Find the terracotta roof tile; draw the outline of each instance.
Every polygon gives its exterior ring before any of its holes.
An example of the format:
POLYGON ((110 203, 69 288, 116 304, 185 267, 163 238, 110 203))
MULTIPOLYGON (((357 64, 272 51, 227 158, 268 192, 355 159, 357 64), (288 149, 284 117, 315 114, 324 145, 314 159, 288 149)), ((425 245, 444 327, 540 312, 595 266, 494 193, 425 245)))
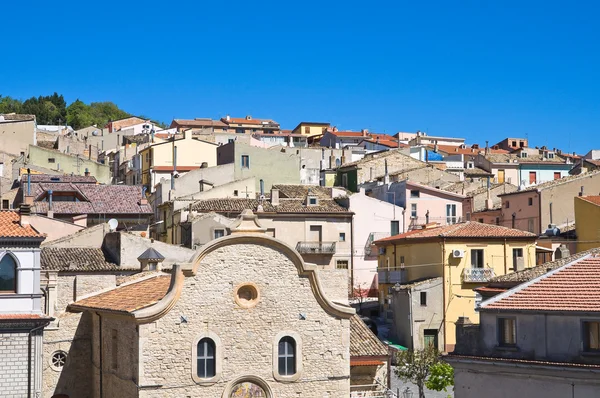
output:
MULTIPOLYGON (((40 183, 44 182, 51 183, 90 183, 94 184, 98 183, 97 179, 93 176, 61 175, 37 174, 30 174, 30 179, 31 183, 40 183)), ((22 184, 26 184, 28 180, 28 175, 24 173, 21 177, 22 184)), ((23 185, 24 189, 27 185, 23 185)))
POLYGON ((378 339, 371 331, 366 324, 362 321, 358 315, 353 315, 350 319, 350 353, 351 357, 364 356, 388 356, 388 347, 378 339))
POLYGON ((332 199, 332 189, 328 187, 314 186, 303 185, 295 184, 275 184, 272 188, 278 189, 280 193, 280 198, 293 198, 298 199, 300 198, 305 199, 309 192, 321 198, 326 199, 332 199))
POLYGON ((365 360, 355 359, 351 359, 350 364, 350 366, 378 366, 383 364, 384 362, 383 361, 373 360, 365 360))
POLYGON ((593 204, 600 206, 600 196, 580 196, 581 199, 593 204))
POLYGON ((138 270, 140 267, 132 268, 122 267, 108 260, 102 249, 98 248, 62 247, 42 247, 40 259, 42 270, 71 271, 78 271, 76 272, 86 271, 90 272, 99 271, 130 270, 138 270))
POLYGON ((588 368, 595 369, 600 368, 600 365, 596 364, 586 364, 570 362, 554 362, 511 358, 501 358, 496 356, 492 357, 483 357, 479 356, 461 355, 449 354, 442 357, 452 360, 453 359, 458 359, 477 360, 489 362, 502 362, 520 364, 525 364, 530 366, 535 365, 543 366, 544 367, 548 366, 567 367, 575 367, 588 368))
POLYGON ((532 233, 506 227, 470 221, 462 223, 418 230, 414 230, 403 234, 393 236, 376 241, 375 244, 385 245, 386 243, 395 241, 425 239, 428 238, 467 238, 471 239, 476 238, 529 238, 533 240, 538 236, 532 233))
POLYGON ((0 321, 21 320, 43 320, 41 319, 48 320, 53 319, 42 314, 0 314, 0 321))
POLYGON ((586 178, 592 178, 600 176, 600 170, 595 170, 587 173, 569 176, 539 184, 531 186, 517 192, 513 192, 512 194, 517 194, 523 192, 540 191, 560 185, 566 184, 586 178))
MULTIPOLYGON (((195 170, 200 168, 200 166, 181 166, 177 165, 177 171, 180 172, 187 172, 193 170, 195 170)), ((169 172, 173 171, 173 166, 153 166, 152 169, 154 171, 164 171, 169 172)))
POLYGON ((497 296, 498 300, 492 300, 482 305, 481 309, 508 310, 555 311, 567 311, 600 312, 600 257, 587 257, 575 261, 533 280, 530 284, 521 285, 507 292, 507 296, 497 296))
POLYGON ((43 239, 46 235, 41 234, 30 225, 21 226, 20 221, 20 215, 15 211, 0 211, 0 238, 38 238, 43 239))
POLYGON ((163 298, 166 294, 170 285, 171 276, 162 274, 131 283, 122 285, 112 290, 77 301, 70 305, 71 308, 77 310, 101 310, 114 312, 129 313, 136 310, 144 308, 156 303, 163 298))
POLYGON ((307 206, 304 199, 280 199, 279 205, 273 206, 269 200, 262 201, 255 199, 233 198, 225 198, 221 199, 208 199, 196 201, 192 206, 192 210, 198 212, 206 212, 211 211, 219 213, 239 213, 246 209, 249 209, 256 213, 260 214, 257 207, 262 204, 262 212, 271 213, 349 213, 347 209, 341 206, 331 199, 323 199, 319 198, 317 205, 307 206))

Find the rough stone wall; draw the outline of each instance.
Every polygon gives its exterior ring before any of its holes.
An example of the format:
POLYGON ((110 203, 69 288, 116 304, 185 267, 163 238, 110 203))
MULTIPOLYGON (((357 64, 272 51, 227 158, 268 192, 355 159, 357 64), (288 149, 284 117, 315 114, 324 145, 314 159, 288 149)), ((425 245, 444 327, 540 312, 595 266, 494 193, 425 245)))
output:
POLYGON ((317 271, 324 291, 328 299, 340 303, 348 303, 349 289, 349 271, 345 269, 326 269, 317 271))
POLYGON ((18 398, 27 396, 28 388, 28 334, 26 331, 14 332, 7 332, 0 333, 0 397, 5 397, 18 398))
MULTIPOLYGON (((379 392, 380 394, 387 385, 387 363, 384 362, 382 365, 376 366, 355 366, 351 368, 351 386, 368 386, 373 385, 370 387, 356 387, 352 389, 352 392, 367 391, 379 392)), ((373 395, 377 395, 374 392, 373 395)))
POLYGON ((261 377, 270 385, 276 397, 349 397, 349 320, 330 316, 315 299, 308 278, 299 277, 295 265, 282 253, 266 246, 254 244, 238 244, 217 249, 206 256, 201 263, 196 276, 186 278, 181 296, 174 308, 157 322, 140 326, 140 385, 160 385, 165 387, 140 392, 140 397, 220 397, 229 381, 238 377, 251 374, 261 377), (192 378, 192 348, 194 341, 205 332, 212 332, 220 338, 222 351, 222 376, 213 385, 197 385, 192 378), (274 379, 273 345, 277 334, 286 331, 298 333, 301 337, 303 370, 298 381, 282 383, 274 379), (261 295, 255 308, 243 309, 234 302, 234 288, 245 282, 255 282, 261 295))
POLYGON ((54 316, 56 320, 44 330, 43 367, 43 397, 50 397, 56 394, 66 394, 72 397, 87 397, 92 385, 91 360, 91 350, 90 341, 92 332, 91 315, 77 313, 65 312, 68 304, 81 297, 104 289, 116 287, 116 275, 83 274, 73 275, 58 274, 57 283, 57 299, 54 316), (64 351, 67 355, 67 361, 62 371, 57 370, 50 366, 50 358, 55 351, 64 351))

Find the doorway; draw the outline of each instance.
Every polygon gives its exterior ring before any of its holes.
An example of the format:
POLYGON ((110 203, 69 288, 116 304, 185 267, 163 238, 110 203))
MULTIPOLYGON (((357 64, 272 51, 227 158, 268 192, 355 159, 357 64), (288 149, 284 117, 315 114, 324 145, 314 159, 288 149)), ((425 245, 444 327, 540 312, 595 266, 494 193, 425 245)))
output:
POLYGON ((438 346, 438 330, 436 329, 425 329, 424 332, 424 348, 427 348, 431 346, 435 347, 437 350, 438 346))

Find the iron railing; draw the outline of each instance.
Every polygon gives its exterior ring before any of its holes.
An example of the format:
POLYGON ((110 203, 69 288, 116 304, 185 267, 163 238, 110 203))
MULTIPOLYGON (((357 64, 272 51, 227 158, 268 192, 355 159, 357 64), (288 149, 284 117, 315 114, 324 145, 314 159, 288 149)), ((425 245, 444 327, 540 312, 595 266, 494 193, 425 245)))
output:
POLYGON ((384 283, 391 284, 400 283, 404 283, 406 278, 405 277, 406 273, 405 270, 393 269, 378 269, 378 283, 384 283))
POLYGON ((368 238, 364 248, 366 257, 367 256, 377 256, 378 254, 376 250, 376 248, 373 244, 373 242, 378 240, 381 239, 386 238, 391 236, 391 232, 371 232, 368 238))
POLYGON ((491 278, 495 277, 495 273, 493 268, 464 268, 462 272, 462 282, 473 282, 477 283, 482 282, 488 282, 491 278))
POLYGON ((336 250, 336 242, 308 242, 298 242, 296 248, 297 251, 302 254, 334 254, 336 250))

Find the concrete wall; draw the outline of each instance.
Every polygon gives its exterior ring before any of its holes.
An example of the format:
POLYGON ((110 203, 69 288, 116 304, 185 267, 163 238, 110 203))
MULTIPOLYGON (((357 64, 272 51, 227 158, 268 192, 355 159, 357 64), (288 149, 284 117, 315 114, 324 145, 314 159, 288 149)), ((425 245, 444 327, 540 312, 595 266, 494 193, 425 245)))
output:
POLYGON ((299 277, 295 265, 282 253, 266 245, 238 244, 217 249, 204 256, 195 276, 185 278, 181 298, 166 315, 154 323, 139 326, 141 346, 139 385, 157 385, 156 389, 141 390, 139 397, 171 397, 192 396, 217 397, 222 395, 227 383, 235 378, 250 374, 256 375, 268 383, 276 397, 349 397, 349 320, 330 316, 315 299, 308 279, 299 277), (207 332, 217 336, 222 354, 218 357, 222 364, 222 376, 212 385, 196 385, 191 379, 194 342, 207 332), (276 337, 279 333, 295 333, 302 350, 301 358, 303 367, 300 379, 294 382, 278 382, 273 379, 273 345, 278 341, 276 337), (246 281, 255 283, 260 293, 258 304, 253 309, 242 309, 233 301, 234 289, 246 281), (186 317, 187 323, 181 323, 181 315, 186 317), (299 313, 305 314, 305 321, 299 318, 299 313), (170 366, 165 366, 166 357, 170 366))
POLYGON ((79 157, 53 150, 43 148, 31 145, 29 149, 29 162, 37 166, 60 171, 66 174, 84 175, 86 170, 101 183, 110 183, 111 177, 109 166, 101 164, 83 157, 79 157))
POLYGON ((13 121, 0 121, 0 148, 5 152, 14 155, 27 154, 29 150, 29 145, 36 145, 36 139, 35 128, 36 124, 34 120, 29 120, 19 121, 15 120, 13 121))
POLYGON ((137 258, 147 249, 152 247, 164 256, 163 266, 170 266, 175 263, 187 263, 195 252, 190 249, 157 241, 152 242, 150 238, 144 238, 134 234, 125 232, 113 232, 106 235, 103 248, 108 251, 119 265, 135 266, 139 264, 137 258))
POLYGON ((504 226, 530 232, 541 234, 546 230, 547 225, 541 225, 539 216, 540 212, 540 200, 538 192, 533 190, 513 195, 502 196, 501 223, 504 226), (513 226, 513 214, 515 215, 513 226))
POLYGON ((235 179, 239 180, 251 177, 256 177, 256 183, 255 190, 260 191, 260 180, 264 180, 264 186, 267 191, 275 184, 300 184, 300 157, 295 154, 290 154, 278 152, 273 150, 255 147, 238 142, 234 142, 217 148, 217 162, 219 165, 233 163, 235 168, 235 179), (242 167, 241 160, 243 156, 249 156, 249 167, 242 167))
POLYGON ((560 173, 560 179, 569 175, 569 171, 573 165, 571 164, 562 164, 549 165, 541 164, 521 163, 519 167, 519 180, 518 185, 528 186, 550 181, 557 179, 554 173, 560 173), (530 173, 535 173, 536 177, 535 184, 530 184, 530 173))
POLYGON ((60 220, 39 215, 32 215, 28 217, 31 226, 41 233, 46 234, 46 238, 43 243, 47 243, 55 240, 75 233, 85 228, 83 226, 60 220))

